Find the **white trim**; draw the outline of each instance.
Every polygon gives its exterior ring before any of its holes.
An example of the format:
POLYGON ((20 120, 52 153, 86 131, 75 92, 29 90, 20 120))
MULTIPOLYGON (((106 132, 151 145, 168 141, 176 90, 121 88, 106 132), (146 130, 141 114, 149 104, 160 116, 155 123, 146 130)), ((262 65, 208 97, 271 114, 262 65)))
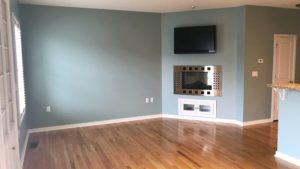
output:
POLYGON ((280 152, 278 151, 276 151, 275 157, 283 160, 295 165, 300 166, 300 160, 291 156, 288 155, 280 152))
POLYGON ((82 123, 72 124, 55 126, 49 127, 37 128, 33 129, 29 129, 28 133, 35 133, 40 132, 51 131, 67 129, 77 128, 82 127, 86 127, 99 125, 110 124, 126 122, 142 120, 158 118, 160 118, 163 116, 160 114, 154 114, 156 115, 138 116, 133 117, 108 120, 101 121, 82 123))
POLYGON ((241 122, 237 120, 226 119, 214 118, 207 118, 191 116, 175 115, 166 114, 162 114, 162 117, 165 118, 182 119, 187 120, 191 120, 202 121, 211 122, 224 123, 235 124, 241 126, 243 126, 243 122, 241 122))
POLYGON ((21 168, 22 169, 23 169, 23 166, 25 158, 27 148, 28 140, 30 135, 29 131, 27 131, 24 143, 22 151, 20 163, 22 164, 20 164, 21 168))
POLYGON ((171 118, 176 119, 193 120, 211 122, 224 123, 235 124, 241 126, 257 125, 258 124, 268 123, 272 122, 272 119, 267 119, 257 120, 253 121, 243 122, 236 120, 228 119, 212 118, 208 118, 189 116, 176 115, 164 114, 154 114, 156 115, 138 116, 134 117, 124 118, 109 120, 100 121, 83 123, 72 124, 55 126, 50 127, 36 128, 27 130, 29 134, 32 133, 60 130, 67 129, 77 128, 82 127, 86 127, 99 125, 112 124, 126 122, 136 121, 149 119, 160 118, 171 118))
POLYGON ((213 118, 207 118, 191 116, 175 115, 166 114, 162 114, 162 117, 165 118, 171 118, 178 119, 191 120, 202 121, 211 122, 224 123, 235 124, 241 126, 245 126, 256 125, 260 124, 269 123, 273 121, 272 119, 264 119, 251 121, 243 122, 236 120, 229 119, 213 118))
POLYGON ((247 126, 261 124, 274 122, 273 121, 270 117, 269 119, 263 119, 259 120, 249 121, 243 122, 243 126, 247 126))

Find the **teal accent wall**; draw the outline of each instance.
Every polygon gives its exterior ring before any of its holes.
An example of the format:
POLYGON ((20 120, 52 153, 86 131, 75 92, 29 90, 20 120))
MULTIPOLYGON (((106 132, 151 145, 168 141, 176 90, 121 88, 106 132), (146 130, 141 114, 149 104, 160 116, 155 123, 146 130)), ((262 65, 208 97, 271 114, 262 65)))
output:
MULTIPOLYGON (((248 121, 271 118, 271 89, 266 87, 266 85, 272 83, 273 57, 273 50, 274 34, 293 34, 300 35, 300 22, 296 22, 300 17, 300 11, 296 9, 287 9, 266 7, 250 6, 246 6, 246 44, 245 48, 246 50, 245 54, 244 83, 244 121, 248 121), (256 70, 259 72, 259 76, 256 78, 251 77, 251 71, 256 70), (260 58, 264 59, 264 63, 259 65, 256 61, 260 58)), ((296 59, 296 82, 300 83, 300 59, 296 59)), ((300 58, 300 47, 299 38, 298 36, 297 51, 297 58, 300 58)))
POLYGON ((244 47, 245 38, 244 40, 245 14, 245 7, 239 7, 237 8, 218 9, 187 12, 181 12, 162 14, 162 94, 162 112, 166 114, 178 114, 178 98, 202 99, 206 100, 208 99, 217 100, 217 118, 243 120, 243 80, 244 47), (222 77, 222 97, 207 97, 195 96, 177 95, 173 94, 173 65, 221 65, 223 70, 222 77), (174 39, 173 34, 174 27, 187 26, 200 26, 203 25, 217 25, 217 54, 174 54, 173 49, 173 43, 174 39))
POLYGON ((300 136, 298 133, 300 130, 300 125, 299 121, 300 117, 299 104, 300 96, 300 92, 296 91, 287 91, 286 96, 286 100, 284 101, 280 100, 279 105, 279 115, 278 136, 278 147, 277 151, 297 159, 300 159, 300 150, 299 148, 300 136))
POLYGON ((27 110, 29 117, 30 128, 43 127, 96 121, 120 118, 157 114, 161 113, 161 14, 104 10, 25 5, 21 7, 23 41, 24 55, 27 110), (145 104, 145 97, 154 97, 154 103, 145 104), (50 104, 52 112, 47 113, 45 108, 50 104))

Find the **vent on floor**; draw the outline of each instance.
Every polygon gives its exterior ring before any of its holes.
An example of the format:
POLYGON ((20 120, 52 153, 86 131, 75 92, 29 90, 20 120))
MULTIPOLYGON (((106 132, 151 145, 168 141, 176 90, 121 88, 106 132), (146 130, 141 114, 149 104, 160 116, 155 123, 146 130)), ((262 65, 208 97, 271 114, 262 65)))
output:
POLYGON ((39 141, 34 141, 30 143, 29 148, 29 149, 33 149, 37 148, 39 143, 37 142, 39 141))

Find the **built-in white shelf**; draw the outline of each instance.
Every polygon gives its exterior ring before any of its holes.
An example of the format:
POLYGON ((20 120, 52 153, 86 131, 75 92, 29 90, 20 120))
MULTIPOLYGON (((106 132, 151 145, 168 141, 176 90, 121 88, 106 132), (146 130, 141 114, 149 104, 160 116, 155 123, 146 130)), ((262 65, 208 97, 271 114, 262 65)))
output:
POLYGON ((178 99, 178 113, 179 115, 190 116, 202 117, 211 118, 216 118, 216 100, 207 100, 189 99, 178 99))

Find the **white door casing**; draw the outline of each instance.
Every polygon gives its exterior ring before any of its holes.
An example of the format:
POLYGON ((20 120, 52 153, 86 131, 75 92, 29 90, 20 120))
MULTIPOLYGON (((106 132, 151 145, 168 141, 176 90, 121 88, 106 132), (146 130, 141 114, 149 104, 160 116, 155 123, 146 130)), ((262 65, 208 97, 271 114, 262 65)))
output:
MULTIPOLYGON (((294 83, 295 79, 295 71, 296 55, 296 51, 297 35, 278 34, 274 34, 274 42, 273 63, 273 72, 272 83, 294 83)), ((273 90, 272 93, 272 108, 271 106, 272 118, 274 120, 278 120, 278 93, 273 90)))
POLYGON ((12 44, 12 40, 11 17, 9 0, 0 0, 0 64, 0 169, 19 169, 20 167, 19 153, 18 132, 17 116, 16 97, 16 89, 15 68, 15 64, 13 54, 12 44))

